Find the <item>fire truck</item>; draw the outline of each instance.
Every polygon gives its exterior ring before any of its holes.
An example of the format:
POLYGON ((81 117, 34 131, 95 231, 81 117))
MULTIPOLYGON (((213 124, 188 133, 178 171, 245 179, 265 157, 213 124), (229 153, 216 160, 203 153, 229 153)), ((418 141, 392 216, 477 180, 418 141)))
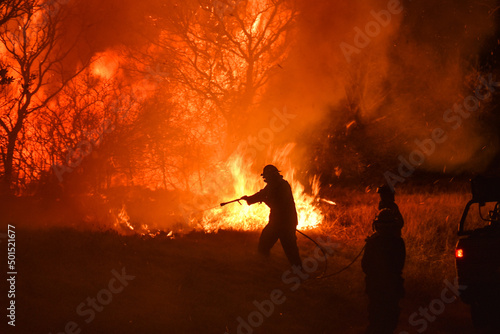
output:
POLYGON ((457 274, 459 285, 464 287, 460 295, 461 300, 470 305, 473 324, 477 328, 481 328, 497 330, 500 326, 500 178, 482 177, 476 177, 471 182, 472 198, 466 205, 459 224, 458 233, 458 240, 455 252, 457 274))

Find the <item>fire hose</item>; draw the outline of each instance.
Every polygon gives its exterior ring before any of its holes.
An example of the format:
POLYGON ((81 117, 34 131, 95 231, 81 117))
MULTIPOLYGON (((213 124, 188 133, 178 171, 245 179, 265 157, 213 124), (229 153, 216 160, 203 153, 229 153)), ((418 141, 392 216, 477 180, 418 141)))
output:
POLYGON ((317 279, 322 279, 334 276, 341 273, 346 270, 354 264, 361 255, 365 249, 366 247, 366 245, 365 245, 352 261, 346 266, 340 270, 337 271, 333 273, 326 275, 322 274, 319 276, 315 278, 317 279))
POLYGON ((238 198, 240 199, 236 199, 231 201, 220 203, 221 208, 222 207, 228 204, 232 203, 237 202, 241 205, 240 200, 242 200, 242 198, 238 198))
POLYGON ((365 249, 366 245, 365 245, 352 261, 346 266, 340 270, 337 271, 333 273, 326 275, 325 276, 328 267, 327 264, 327 255, 324 249, 314 240, 308 236, 304 233, 297 229, 296 231, 303 235, 305 237, 310 240, 317 245, 317 246, 322 252, 324 256, 325 260, 325 266, 322 273, 318 276, 313 279, 322 279, 334 276, 341 273, 346 270, 354 264, 361 255, 365 249))
MULTIPOLYGON (((341 273, 351 267, 357 260, 361 255, 365 249, 366 245, 364 246, 356 256, 348 265, 343 268, 342 269, 330 274, 326 275, 325 275, 328 268, 328 263, 327 261, 328 257, 326 252, 323 247, 310 237, 301 231, 297 229, 296 230, 297 232, 305 237, 311 241, 320 249, 323 254, 325 261, 325 265, 322 273, 314 279, 322 279, 334 276, 341 273)), ((228 204, 232 203, 237 202, 241 205, 240 200, 242 200, 242 198, 237 199, 226 202, 220 203, 221 208, 222 207, 228 204)))
POLYGON ((323 254, 325 261, 325 265, 323 271, 318 277, 318 278, 326 274, 326 272, 328 268, 328 257, 326 252, 323 247, 310 237, 308 236, 304 233, 297 229, 296 230, 297 232, 305 237, 314 243, 320 249, 323 254))

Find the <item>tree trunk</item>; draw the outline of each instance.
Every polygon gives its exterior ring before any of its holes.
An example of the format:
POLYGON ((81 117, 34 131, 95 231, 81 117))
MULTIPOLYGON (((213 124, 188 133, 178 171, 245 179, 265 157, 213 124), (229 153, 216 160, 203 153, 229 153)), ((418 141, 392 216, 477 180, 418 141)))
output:
POLYGON ((5 155, 4 166, 4 177, 2 181, 2 192, 4 192, 8 195, 13 195, 12 183, 14 170, 13 169, 13 158, 18 137, 18 135, 21 130, 24 121, 24 117, 19 117, 13 129, 8 134, 7 151, 5 155))
POLYGON ((2 184, 2 190, 8 194, 12 194, 11 186, 13 177, 13 157, 16 143, 17 139, 17 133, 11 132, 8 136, 7 151, 5 155, 4 168, 4 176, 2 184))

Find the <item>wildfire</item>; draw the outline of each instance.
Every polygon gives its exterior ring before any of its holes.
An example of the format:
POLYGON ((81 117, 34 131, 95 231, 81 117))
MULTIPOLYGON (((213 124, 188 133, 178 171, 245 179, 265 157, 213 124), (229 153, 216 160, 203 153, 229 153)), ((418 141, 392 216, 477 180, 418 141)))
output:
MULTIPOLYGON (((192 189, 195 194, 191 197, 192 203, 183 203, 181 207, 184 223, 177 227, 176 232, 182 233, 194 230, 200 230, 207 233, 212 233, 221 230, 234 230, 249 231, 262 229, 268 223, 269 209, 264 203, 248 206, 245 201, 220 207, 219 202, 236 199, 244 195, 251 195, 263 188, 265 184, 259 172, 251 171, 251 165, 241 151, 237 151, 225 163, 220 174, 212 175, 219 181, 204 185, 204 191, 192 189)), ((302 230, 316 228, 322 224, 324 217, 317 204, 322 201, 335 206, 336 203, 318 198, 320 188, 318 178, 311 178, 310 195, 305 191, 305 187, 296 179, 295 169, 291 167, 289 156, 295 144, 288 144, 283 149, 272 152, 273 158, 271 162, 281 168, 283 176, 291 185, 298 215, 298 229, 302 230)), ((124 203, 120 210, 113 211, 115 219, 114 227, 119 233, 127 235, 138 234, 142 236, 153 237, 166 234, 167 237, 173 237, 173 231, 166 232, 135 221, 131 219, 124 203)))
POLYGON ((127 235, 138 234, 144 237, 149 237, 153 238, 159 235, 164 234, 168 237, 173 238, 173 231, 166 233, 164 231, 157 229, 150 229, 147 224, 133 224, 126 210, 126 205, 123 203, 121 208, 118 212, 115 217, 114 229, 121 234, 127 235))
MULTIPOLYGON (((244 200, 239 205, 235 203, 222 207, 206 210, 201 218, 201 224, 204 230, 208 232, 216 231, 220 229, 253 230, 262 228, 268 223, 269 209, 264 203, 248 206, 244 200)), ((273 162, 283 170, 283 176, 291 185, 298 215, 298 229, 310 229, 319 226, 323 221, 323 216, 321 212, 315 204, 317 196, 319 192, 319 181, 316 177, 311 180, 312 194, 308 195, 305 191, 304 187, 295 177, 295 169, 291 167, 288 156, 295 144, 289 144, 282 150, 275 152, 273 162)), ((244 195, 251 195, 263 188, 265 184, 259 174, 255 173, 250 170, 250 164, 245 160, 244 155, 239 153, 232 156, 229 160, 227 164, 230 175, 229 179, 233 182, 228 186, 228 190, 223 199, 228 200, 240 197, 244 195)))

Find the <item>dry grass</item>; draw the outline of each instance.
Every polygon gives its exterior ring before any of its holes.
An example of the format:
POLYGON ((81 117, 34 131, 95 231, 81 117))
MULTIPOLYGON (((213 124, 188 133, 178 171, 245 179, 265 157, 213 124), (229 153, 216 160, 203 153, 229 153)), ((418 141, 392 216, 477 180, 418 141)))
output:
MULTIPOLYGON (((193 233, 173 240, 165 238, 147 239, 131 236, 120 236, 115 232, 83 231, 79 229, 42 228, 33 226, 34 220, 18 211, 10 214, 10 221, 22 227, 18 236, 20 269, 18 302, 19 308, 19 333, 59 333, 68 320, 76 320, 87 333, 224 333, 226 326, 230 333, 237 333, 237 316, 247 317, 254 309, 253 300, 261 301, 267 298, 272 290, 278 288, 286 292, 287 301, 253 333, 360 333, 366 324, 366 298, 364 294, 364 277, 358 262, 348 270, 327 280, 305 281, 295 293, 280 278, 288 266, 281 247, 275 246, 270 262, 264 262, 254 254, 259 232, 220 232, 216 234, 193 233), (88 325, 75 312, 76 306, 88 297, 93 296, 109 282, 111 269, 119 269, 123 266, 137 277, 125 291, 117 296, 113 302, 88 325)), ((407 259, 404 274, 407 294, 404 301, 399 330, 417 332, 408 322, 409 315, 439 296, 445 279, 452 281, 455 277, 454 258, 457 225, 464 206, 469 198, 467 192, 436 193, 431 191, 398 194, 396 200, 405 219, 403 234, 407 248, 407 259)), ((339 205, 324 207, 327 219, 323 226, 307 233, 314 237, 331 237, 341 246, 329 261, 329 273, 337 270, 348 264, 361 248, 367 235, 371 234, 371 224, 376 212, 378 198, 374 193, 339 191, 331 196, 339 205)), ((467 307, 460 302, 453 302, 431 325, 427 333, 467 333, 471 331, 467 307)), ((306 239, 299 236, 299 246, 303 257, 312 256, 315 246, 306 239)), ((81 219, 67 216, 68 227, 84 223, 81 219)), ((41 220, 48 221, 53 213, 40 211, 41 220)))
MULTIPOLYGON (((445 192, 439 193, 427 191, 397 194, 396 201, 405 220, 405 225, 402 231, 402 236, 406 243, 407 259, 405 270, 405 276, 407 280, 417 280, 422 284, 440 284, 445 278, 450 279, 455 278, 454 257, 454 250, 457 240, 457 229, 464 208, 471 196, 466 192, 445 192)), ((377 212, 378 198, 377 194, 348 191, 345 195, 336 195, 339 203, 335 208, 323 206, 327 218, 326 222, 318 230, 321 234, 333 236, 338 240, 353 248, 362 247, 365 238, 372 233, 372 222, 377 212)))

